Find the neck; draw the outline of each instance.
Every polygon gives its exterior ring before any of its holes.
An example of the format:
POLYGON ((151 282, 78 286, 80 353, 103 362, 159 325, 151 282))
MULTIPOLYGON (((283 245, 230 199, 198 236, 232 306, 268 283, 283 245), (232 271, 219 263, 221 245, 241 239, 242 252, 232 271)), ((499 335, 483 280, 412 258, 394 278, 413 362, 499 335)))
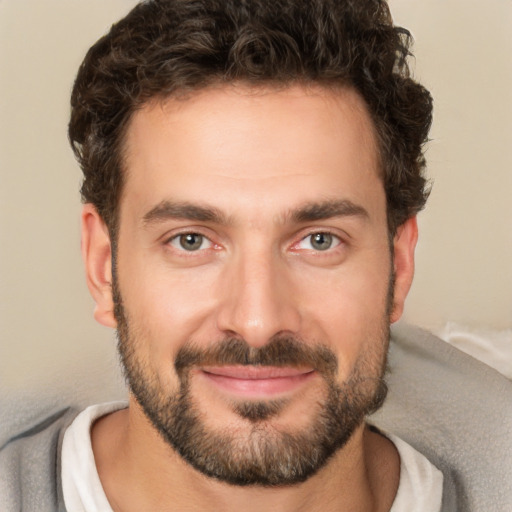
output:
POLYGON ((335 454, 324 467, 303 483, 281 487, 235 486, 207 477, 190 466, 170 447, 156 431, 135 401, 131 399, 129 408, 103 417, 94 424, 91 435, 94 454, 99 476, 108 499, 115 512, 127 512, 139 510, 183 511, 206 510, 227 512, 243 510, 248 512, 264 510, 272 510, 277 512, 322 511, 389 511, 396 492, 399 478, 399 458, 394 446, 389 440, 361 425, 354 433, 346 445, 335 454))

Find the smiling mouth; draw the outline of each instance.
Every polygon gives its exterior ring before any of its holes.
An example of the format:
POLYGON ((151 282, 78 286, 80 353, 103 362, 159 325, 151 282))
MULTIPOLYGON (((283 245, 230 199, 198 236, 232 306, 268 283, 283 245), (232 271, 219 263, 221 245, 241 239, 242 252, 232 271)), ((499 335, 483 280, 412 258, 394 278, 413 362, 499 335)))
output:
POLYGON ((310 368, 275 367, 266 366, 221 366, 217 367, 201 367, 201 374, 213 385, 222 391, 242 397, 251 398, 272 398, 295 391, 316 375, 316 371, 310 368))

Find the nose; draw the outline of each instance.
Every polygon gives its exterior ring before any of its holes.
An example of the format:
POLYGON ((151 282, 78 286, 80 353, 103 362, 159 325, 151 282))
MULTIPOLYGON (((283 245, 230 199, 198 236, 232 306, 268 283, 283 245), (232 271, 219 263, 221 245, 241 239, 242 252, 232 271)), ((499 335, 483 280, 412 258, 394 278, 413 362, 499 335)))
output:
POLYGON ((298 333, 300 329, 301 319, 296 296, 293 292, 293 281, 285 264, 277 255, 258 253, 240 255, 231 262, 222 283, 221 300, 219 304, 217 319, 217 326, 225 335, 243 338, 250 346, 260 347, 266 344, 276 335, 298 333))

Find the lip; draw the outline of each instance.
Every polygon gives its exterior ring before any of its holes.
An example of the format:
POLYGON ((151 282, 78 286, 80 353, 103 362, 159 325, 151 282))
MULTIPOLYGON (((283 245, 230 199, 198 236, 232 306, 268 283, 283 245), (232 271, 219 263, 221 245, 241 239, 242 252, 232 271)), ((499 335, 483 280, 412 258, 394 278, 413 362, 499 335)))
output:
POLYGON ((314 376, 316 372, 310 368, 275 367, 263 366, 221 366, 219 367, 205 367, 201 369, 202 375, 213 385, 222 391, 248 398, 269 398, 295 391, 302 386, 314 376))

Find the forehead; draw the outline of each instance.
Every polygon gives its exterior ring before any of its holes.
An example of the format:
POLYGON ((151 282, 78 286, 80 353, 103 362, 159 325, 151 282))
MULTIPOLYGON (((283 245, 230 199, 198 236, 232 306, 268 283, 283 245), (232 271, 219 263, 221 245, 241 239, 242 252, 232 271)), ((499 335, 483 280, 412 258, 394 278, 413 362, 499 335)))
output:
POLYGON ((377 148, 373 124, 362 98, 353 89, 293 86, 281 89, 229 85, 202 90, 185 99, 153 100, 135 113, 128 128, 125 143, 125 188, 121 202, 121 211, 127 205, 140 208, 139 214, 166 199, 212 204, 229 213, 250 204, 275 211, 291 206, 293 202, 335 199, 349 195, 349 200, 366 201, 375 193, 382 195, 382 184, 379 177, 377 148))

